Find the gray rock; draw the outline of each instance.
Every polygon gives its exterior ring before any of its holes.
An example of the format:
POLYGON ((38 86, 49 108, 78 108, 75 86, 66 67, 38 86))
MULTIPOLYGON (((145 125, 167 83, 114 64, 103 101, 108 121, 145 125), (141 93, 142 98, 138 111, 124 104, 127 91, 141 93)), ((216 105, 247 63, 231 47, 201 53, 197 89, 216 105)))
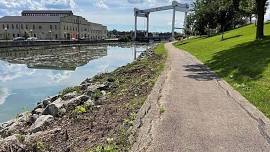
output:
POLYGON ((50 104, 51 104, 51 98, 47 98, 49 99, 46 99, 42 101, 43 107, 45 107, 50 104))
POLYGON ((42 130, 42 128, 46 127, 49 123, 53 121, 54 119, 52 115, 41 115, 34 123, 30 128, 30 132, 34 133, 38 132, 42 130))
POLYGON ((67 106, 67 107, 80 105, 89 100, 90 98, 90 97, 86 95, 82 95, 80 96, 79 96, 70 100, 66 101, 65 100, 65 104, 64 102, 65 106, 67 106))
POLYGON ((38 116, 37 114, 34 114, 30 116, 28 121, 31 125, 32 124, 37 120, 38 116))
POLYGON ((44 110, 43 108, 38 108, 34 110, 33 109, 32 114, 38 114, 38 115, 42 113, 44 110))
POLYGON ((60 98, 59 98, 52 103, 47 106, 42 113, 42 115, 50 115, 57 116, 59 112, 59 108, 60 110, 64 105, 64 101, 60 98))
POLYGON ((84 103, 85 105, 90 106, 90 107, 95 105, 95 103, 90 99, 84 103))
POLYGON ((102 90, 101 92, 104 97, 106 95, 106 91, 102 90))
POLYGON ((1 124, 2 127, 5 128, 10 126, 14 124, 16 120, 15 119, 11 119, 13 120, 10 120, 1 124))
POLYGON ((77 96, 78 94, 75 90, 74 92, 68 93, 61 98, 64 100, 69 100, 77 96))
POLYGON ((63 115, 68 111, 64 108, 61 108, 59 111, 59 115, 63 115))
POLYGON ((62 108, 56 105, 58 104, 53 103, 51 104, 50 104, 46 107, 42 113, 42 115, 47 115, 58 116, 59 112, 59 109, 62 108))
POLYGON ((4 137, 4 141, 8 142, 15 141, 17 140, 17 136, 16 138, 17 134, 15 134, 10 136, 9 136, 5 138, 4 137))
POLYGON ((52 97, 51 98, 51 102, 53 102, 57 100, 58 98, 59 100, 59 95, 52 97))
POLYGON ((94 84, 96 85, 91 85, 87 87, 87 91, 90 92, 95 92, 99 87, 99 85, 94 84))

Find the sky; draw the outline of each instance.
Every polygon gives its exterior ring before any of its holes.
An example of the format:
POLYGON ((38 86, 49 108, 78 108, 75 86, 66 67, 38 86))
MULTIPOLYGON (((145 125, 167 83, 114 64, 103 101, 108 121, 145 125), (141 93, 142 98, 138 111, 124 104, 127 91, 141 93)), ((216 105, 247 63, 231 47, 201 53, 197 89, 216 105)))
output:
MULTIPOLYGON (((135 7, 141 9, 150 8, 159 6, 170 5, 173 0, 0 0, 0 17, 4 16, 19 15, 22 10, 34 10, 57 9, 61 9, 72 10, 75 15, 79 15, 84 17, 90 21, 103 24, 107 26, 109 30, 116 29, 122 31, 129 31, 134 29, 134 13, 133 11, 135 7)), ((168 11, 150 13, 150 32, 171 32, 172 13, 172 9, 168 11)), ((183 27, 184 13, 178 12, 176 14, 176 27, 179 28, 183 27)), ((146 27, 146 18, 139 18, 138 23, 138 30, 144 30, 146 27)), ((178 2, 185 3, 191 3, 193 0, 177 0, 178 2)), ((270 7, 266 14, 266 19, 270 19, 270 7)))

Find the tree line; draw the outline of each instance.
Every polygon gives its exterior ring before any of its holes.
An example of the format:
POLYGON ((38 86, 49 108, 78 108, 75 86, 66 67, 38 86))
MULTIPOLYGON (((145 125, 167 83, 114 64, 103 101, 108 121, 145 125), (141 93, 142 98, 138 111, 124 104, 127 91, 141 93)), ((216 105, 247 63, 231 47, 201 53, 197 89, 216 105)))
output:
MULTIPOLYGON (((256 24, 257 28, 256 33, 256 39, 260 40, 264 38, 264 16, 268 5, 267 0, 196 0, 194 3, 194 7, 191 13, 187 17, 185 26, 185 33, 189 35, 192 34, 209 35, 213 32, 219 32, 223 33, 225 31, 247 24, 247 22, 252 22, 252 18, 256 18, 256 24)), ((223 39, 223 34, 222 35, 222 41, 223 39)))

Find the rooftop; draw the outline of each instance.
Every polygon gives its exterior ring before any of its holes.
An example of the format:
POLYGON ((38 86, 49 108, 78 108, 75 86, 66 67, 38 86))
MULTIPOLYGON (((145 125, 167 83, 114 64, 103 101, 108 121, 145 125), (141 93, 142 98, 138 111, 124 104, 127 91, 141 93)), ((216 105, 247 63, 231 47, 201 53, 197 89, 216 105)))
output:
POLYGON ((62 14, 73 15, 73 12, 70 10, 24 10, 25 11, 21 11, 23 12, 21 13, 23 17, 25 14, 62 14))
POLYGON ((60 22, 60 18, 62 17, 59 16, 5 16, 1 18, 0 19, 0 23, 3 22, 1 23, 5 22, 3 23, 10 22, 14 22, 19 23, 17 22, 26 23, 34 23, 32 22, 39 23, 55 23, 60 22))

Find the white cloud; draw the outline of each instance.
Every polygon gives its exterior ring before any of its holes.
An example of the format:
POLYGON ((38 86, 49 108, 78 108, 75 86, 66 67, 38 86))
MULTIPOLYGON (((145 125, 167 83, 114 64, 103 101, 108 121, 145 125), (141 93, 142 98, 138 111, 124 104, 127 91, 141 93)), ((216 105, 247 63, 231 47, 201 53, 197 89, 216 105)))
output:
POLYGON ((6 100, 6 99, 9 95, 8 89, 6 88, 0 88, 0 105, 4 104, 6 100))
POLYGON ((56 83, 54 82, 58 83, 69 78, 73 72, 71 71, 61 71, 57 72, 52 72, 48 74, 48 76, 52 81, 52 82, 56 83))
POLYGON ((96 6, 100 8, 108 9, 109 8, 107 4, 106 5, 105 0, 96 0, 96 6))
POLYGON ((9 81, 25 76, 30 76, 34 74, 36 70, 30 69, 29 69, 24 65, 18 65, 6 63, 0 63, 0 81, 4 82, 9 81))

